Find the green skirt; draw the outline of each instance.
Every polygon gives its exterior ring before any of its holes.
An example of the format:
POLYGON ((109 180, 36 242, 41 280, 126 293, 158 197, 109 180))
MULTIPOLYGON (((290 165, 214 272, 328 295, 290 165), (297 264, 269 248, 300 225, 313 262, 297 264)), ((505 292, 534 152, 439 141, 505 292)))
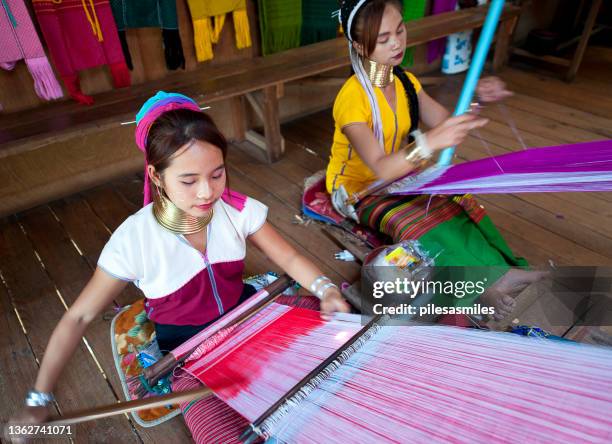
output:
MULTIPOLYGON (((482 288, 487 288, 494 283, 513 266, 524 267, 528 265, 525 259, 514 256, 511 250, 482 207, 470 195, 458 196, 402 196, 384 195, 365 198, 358 206, 357 211, 361 223, 390 236, 395 244, 404 240, 418 240, 423 250, 434 259, 437 281, 451 281, 480 282, 482 288)), ((440 305, 471 306, 482 292, 477 292, 467 297, 457 297, 444 294, 437 294, 432 302, 440 305)))

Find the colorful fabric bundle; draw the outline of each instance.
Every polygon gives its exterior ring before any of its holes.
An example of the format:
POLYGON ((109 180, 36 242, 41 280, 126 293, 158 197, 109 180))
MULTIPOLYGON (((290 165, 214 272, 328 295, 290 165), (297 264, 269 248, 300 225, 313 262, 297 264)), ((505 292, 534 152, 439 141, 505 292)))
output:
MULTIPOLYGON (((427 50, 427 63, 431 63, 443 55, 445 50, 446 42, 447 38, 441 38, 429 42, 427 50)), ((434 0, 431 15, 454 11, 457 5, 457 0, 434 0)))
POLYGON ((250 426, 266 437, 274 437, 280 442, 335 442, 342 443, 379 442, 541 442, 608 442, 612 436, 612 424, 609 413, 612 403, 612 352, 608 348, 563 342, 534 340, 512 334, 442 326, 393 326, 375 325, 362 335, 332 363, 315 375, 285 402, 266 412, 293 387, 363 328, 357 315, 337 315, 329 322, 321 321, 318 313, 303 309, 279 306, 273 303, 238 327, 231 336, 198 360, 187 362, 185 368, 212 389, 217 396, 250 421, 250 426))
POLYGON ((394 194, 451 194, 474 193, 481 194, 543 192, 579 192, 612 191, 612 140, 603 140, 583 143, 548 147, 534 148, 483 159, 467 162, 447 167, 440 166, 431 168, 418 175, 409 176, 391 185, 387 190, 394 194))
POLYGON ((337 37, 338 26, 337 21, 332 18, 332 13, 338 9, 338 4, 337 0, 306 0, 302 2, 302 18, 301 41, 301 45, 306 45, 337 37))
POLYGON ((185 67, 185 61, 179 32, 176 5, 176 0, 110 0, 111 5, 128 68, 133 69, 131 57, 127 43, 125 30, 129 28, 137 28, 152 27, 161 28, 166 64, 167 68, 171 70, 185 67))
POLYGON ((200 62, 212 59, 213 55, 212 44, 217 43, 225 22, 225 15, 231 11, 234 24, 234 28, 236 40, 236 45, 238 49, 246 48, 251 46, 250 29, 246 6, 246 0, 188 0, 188 4, 193 22, 194 36, 194 40, 197 60, 200 62))
POLYGON ((130 76, 123 55, 109 0, 63 0, 59 2, 52 0, 35 0, 33 4, 36 15, 55 65, 72 98, 83 104, 93 104, 93 99, 81 92, 78 71, 108 64, 115 88, 130 86, 130 76))
MULTIPOLYGON (((123 308, 113 319, 111 326, 111 345, 116 368, 120 379, 124 394, 127 400, 139 399, 137 392, 141 384, 139 377, 143 370, 161 357, 161 354, 155 340, 155 328, 153 322, 147 318, 144 305, 145 300, 141 299, 130 305, 123 308)), ((133 412, 132 416, 137 423, 144 427, 150 427, 159 424, 181 413, 177 406, 167 406, 133 412)), ((167 378, 163 378, 156 386, 151 388, 147 396, 153 396, 171 392, 170 383, 167 378)))
MULTIPOLYGON (((404 0, 403 5, 403 20, 409 24, 406 26, 410 26, 409 22, 415 20, 419 19, 424 17, 425 13, 426 0, 404 0)), ((414 61, 414 47, 409 47, 411 48, 407 48, 402 63, 402 67, 409 67, 413 65, 414 61)))
POLYGON ((259 15, 263 55, 267 55, 293 48, 298 47, 300 44, 302 21, 302 0, 259 0, 259 15))
POLYGON ((34 79, 34 86, 36 93, 41 99, 50 100, 62 97, 63 93, 45 53, 23 0, 1 0, 0 21, 0 67, 7 70, 12 70, 18 61, 24 59, 29 71, 34 79))

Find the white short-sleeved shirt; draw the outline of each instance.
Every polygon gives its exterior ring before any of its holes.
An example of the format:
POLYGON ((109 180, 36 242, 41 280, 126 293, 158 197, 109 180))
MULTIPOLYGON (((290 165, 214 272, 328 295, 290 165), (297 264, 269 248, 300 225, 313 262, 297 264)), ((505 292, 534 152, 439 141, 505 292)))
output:
POLYGON ((144 207, 121 224, 113 234, 100 255, 98 266, 113 277, 132 282, 143 291, 147 299, 146 306, 148 317, 157 323, 179 325, 202 325, 215 319, 237 303, 243 289, 242 278, 246 248, 246 238, 261 228, 266 221, 267 207, 258 201, 231 191, 235 199, 223 197, 214 204, 214 215, 207 229, 207 247, 205 255, 190 245, 184 236, 173 233, 159 225, 153 216, 152 203, 144 207))

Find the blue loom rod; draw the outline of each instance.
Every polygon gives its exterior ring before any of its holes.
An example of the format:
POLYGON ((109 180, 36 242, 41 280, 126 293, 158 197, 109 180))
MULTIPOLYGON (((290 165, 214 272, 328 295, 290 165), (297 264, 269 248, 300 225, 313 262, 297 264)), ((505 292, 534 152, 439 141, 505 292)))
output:
MULTIPOLYGON (((489 7, 478 42, 476 46, 470 67, 466 76, 458 102, 453 115, 458 116, 463 114, 469 110, 479 78, 480 78, 489 49, 499 21, 504 4, 504 0, 492 0, 489 7)), ((450 147, 443 150, 438 161, 438 165, 445 166, 451 164, 454 153, 455 147, 450 147)))

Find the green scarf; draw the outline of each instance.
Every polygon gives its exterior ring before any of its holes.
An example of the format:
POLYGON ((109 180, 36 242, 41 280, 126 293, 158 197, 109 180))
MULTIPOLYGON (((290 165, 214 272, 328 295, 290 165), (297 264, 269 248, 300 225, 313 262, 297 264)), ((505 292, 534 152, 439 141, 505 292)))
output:
POLYGON ((175 0, 109 0, 117 27, 122 48, 129 69, 133 69, 132 61, 127 42, 125 30, 129 28, 138 28, 153 27, 162 28, 162 37, 167 69, 173 70, 186 67, 178 27, 176 4, 175 0))
MULTIPOLYGON (((300 46, 300 39, 302 23, 302 0, 259 0, 259 15, 263 56, 300 46)), ((312 1, 310 0, 303 0, 306 2, 312 1)))
MULTIPOLYGON (((425 8, 427 0, 403 0, 403 17, 405 22, 409 22, 424 17, 425 13, 425 8)), ((415 48, 411 47, 406 50, 404 58, 401 64, 404 67, 408 67, 414 65, 414 52, 415 48)))
POLYGON ((338 20, 332 17, 332 13, 339 8, 337 0, 304 0, 302 3, 302 20, 301 45, 306 45, 321 41, 336 38, 338 29, 338 20))

